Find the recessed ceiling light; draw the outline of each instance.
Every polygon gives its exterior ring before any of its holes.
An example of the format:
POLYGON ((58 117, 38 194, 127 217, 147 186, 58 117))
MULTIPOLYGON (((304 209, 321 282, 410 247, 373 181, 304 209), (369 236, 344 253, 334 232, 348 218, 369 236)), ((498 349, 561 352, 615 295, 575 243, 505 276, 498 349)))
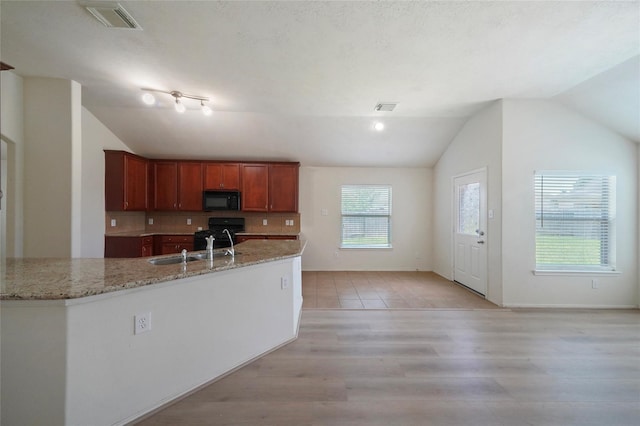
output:
POLYGON ((377 131, 381 131, 383 130, 385 126, 384 123, 380 122, 376 122, 374 125, 374 129, 377 131))

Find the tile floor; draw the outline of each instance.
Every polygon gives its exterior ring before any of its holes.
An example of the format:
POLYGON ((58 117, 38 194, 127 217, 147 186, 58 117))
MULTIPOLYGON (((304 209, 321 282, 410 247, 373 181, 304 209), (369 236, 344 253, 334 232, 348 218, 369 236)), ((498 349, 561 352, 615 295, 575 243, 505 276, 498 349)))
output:
POLYGON ((305 271, 302 275, 303 309, 495 309, 499 307, 471 291, 432 272, 375 272, 331 271, 311 272, 305 271))

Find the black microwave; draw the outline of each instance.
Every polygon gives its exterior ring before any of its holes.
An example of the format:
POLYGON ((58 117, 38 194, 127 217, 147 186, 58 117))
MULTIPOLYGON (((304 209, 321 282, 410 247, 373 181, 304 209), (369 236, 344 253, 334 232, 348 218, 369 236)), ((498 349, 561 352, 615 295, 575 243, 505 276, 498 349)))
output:
POLYGON ((230 210, 240 210, 240 192, 238 191, 205 190, 203 193, 203 211, 230 210))

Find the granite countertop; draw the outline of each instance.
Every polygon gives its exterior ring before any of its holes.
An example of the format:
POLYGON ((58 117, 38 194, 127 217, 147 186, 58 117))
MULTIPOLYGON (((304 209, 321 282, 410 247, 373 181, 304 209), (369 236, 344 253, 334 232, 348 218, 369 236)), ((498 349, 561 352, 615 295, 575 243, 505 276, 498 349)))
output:
MULTIPOLYGON (((91 259, 79 258, 73 259, 27 258, 7 259, 0 272, 0 300, 49 300, 74 299, 141 287, 153 284, 243 267, 298 256, 303 252, 306 242, 299 240, 250 240, 236 246, 237 255, 233 258, 226 256, 215 256, 213 262, 206 260, 189 261, 184 269, 182 263, 167 265, 152 265, 147 258, 116 259, 108 258, 91 259)), ((170 257, 175 255, 153 257, 170 257)))

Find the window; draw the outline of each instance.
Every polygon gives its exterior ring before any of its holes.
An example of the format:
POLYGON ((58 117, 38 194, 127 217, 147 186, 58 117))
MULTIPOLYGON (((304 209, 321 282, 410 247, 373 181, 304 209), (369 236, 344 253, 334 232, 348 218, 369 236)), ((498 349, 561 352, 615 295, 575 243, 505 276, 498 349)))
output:
POLYGON ((615 271, 615 176, 611 176, 573 172, 537 172, 535 176, 536 250, 536 270, 607 271, 615 271))
POLYGON ((341 212, 342 216, 341 227, 341 248, 391 248, 390 228, 391 208, 391 185, 343 185, 341 189, 341 212))

